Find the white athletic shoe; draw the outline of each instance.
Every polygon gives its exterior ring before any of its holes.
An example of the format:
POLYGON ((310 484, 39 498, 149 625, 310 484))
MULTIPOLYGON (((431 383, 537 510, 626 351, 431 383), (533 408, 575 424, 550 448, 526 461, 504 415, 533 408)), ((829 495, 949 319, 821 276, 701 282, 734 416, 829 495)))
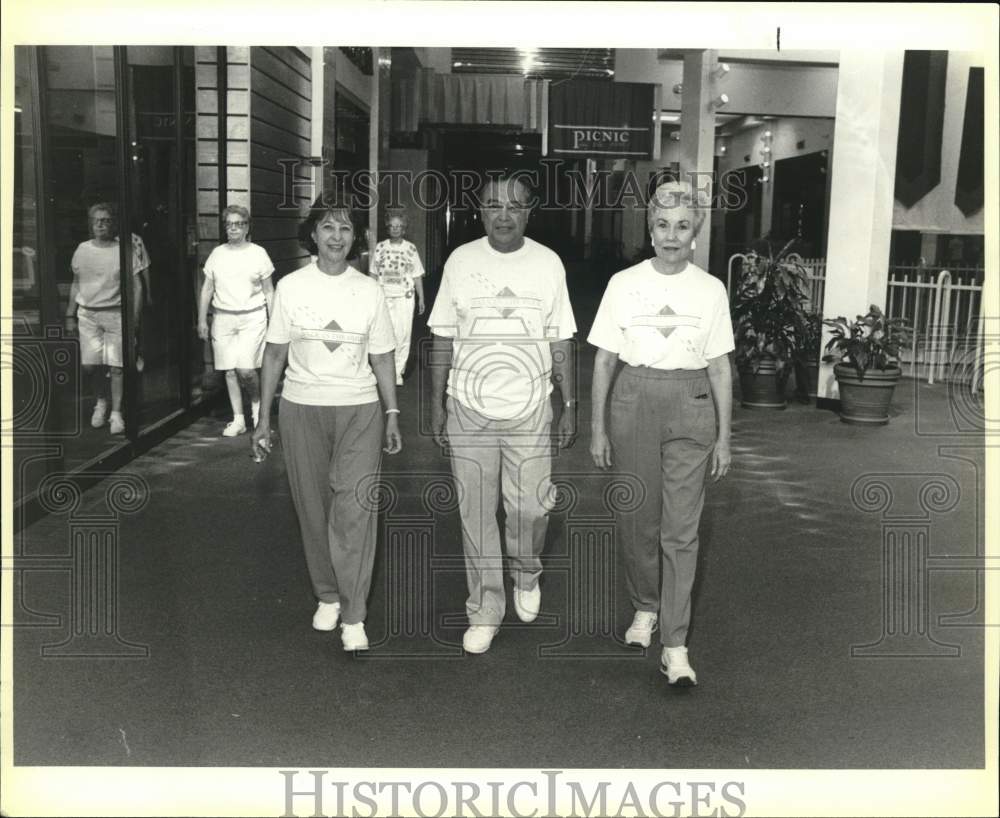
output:
POLYGON ((105 425, 107 416, 107 401, 103 399, 99 399, 96 401, 91 420, 91 426, 94 428, 100 428, 105 425))
POLYGON ((499 630, 498 626, 480 625, 473 625, 468 628, 463 637, 463 648, 467 653, 476 654, 481 654, 488 651, 495 636, 499 630))
POLYGON ((540 587, 536 584, 535 588, 530 590, 524 590, 514 587, 513 596, 514 605, 516 614, 522 622, 529 623, 534 621, 539 613, 541 597, 540 587))
POLYGON ((667 676, 668 684, 680 687, 689 687, 697 685, 697 678, 695 672, 689 665, 687 647, 664 647, 661 656, 661 673, 667 676))
POLYGON ((118 412, 111 411, 110 416, 110 424, 109 430, 112 435, 124 434, 125 429, 125 424, 122 415, 118 412))
POLYGON ((312 626, 315 630, 322 631, 333 631, 336 627, 339 621, 341 606, 339 602, 328 603, 320 601, 318 605, 317 609, 312 620, 312 626))
POLYGON ((222 436, 227 437, 235 437, 245 433, 247 431, 244 417, 240 416, 235 418, 228 424, 227 424, 222 433, 222 436))
POLYGON ((631 625, 625 635, 626 644, 638 644, 647 649, 651 643, 652 635, 658 628, 658 612, 636 611, 631 625))
POLYGON ((363 622, 353 624, 341 624, 343 650, 347 651, 361 651, 369 649, 369 644, 363 622))

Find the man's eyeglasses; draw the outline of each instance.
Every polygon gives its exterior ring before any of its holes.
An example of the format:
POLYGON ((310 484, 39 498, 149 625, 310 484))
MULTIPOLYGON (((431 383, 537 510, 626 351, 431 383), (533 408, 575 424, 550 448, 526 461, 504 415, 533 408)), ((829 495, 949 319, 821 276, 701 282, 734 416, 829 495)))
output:
POLYGON ((248 221, 228 221, 224 224, 227 229, 232 228, 242 228, 248 225, 248 221))
POLYGON ((95 224, 112 224, 114 220, 109 217, 96 217, 91 220, 95 224))
POLYGON ((486 202, 482 207, 489 212, 499 212, 505 210, 516 213, 530 210, 530 205, 514 202, 508 203, 486 202))

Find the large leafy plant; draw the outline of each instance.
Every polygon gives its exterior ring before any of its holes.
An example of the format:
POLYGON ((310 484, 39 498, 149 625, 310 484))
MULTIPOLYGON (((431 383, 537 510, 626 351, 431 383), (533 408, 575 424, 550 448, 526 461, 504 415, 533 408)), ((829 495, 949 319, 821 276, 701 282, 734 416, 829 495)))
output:
POLYGON ((821 348, 823 319, 820 313, 814 311, 805 313, 802 324, 802 331, 800 339, 800 354, 803 361, 818 364, 821 348))
POLYGON ((762 361, 773 360, 780 378, 788 365, 799 353, 806 333, 807 270, 788 253, 794 242, 790 241, 775 254, 768 245, 766 253, 751 251, 744 259, 731 307, 734 329, 737 367, 744 371, 758 372, 762 361))
POLYGON ((849 322, 843 316, 822 321, 832 330, 832 336, 826 346, 827 355, 822 359, 826 362, 846 362, 852 366, 861 381, 869 369, 885 371, 897 367, 900 348, 910 341, 912 330, 903 318, 887 318, 877 305, 871 305, 866 316, 858 315, 855 321, 849 322), (833 349, 838 352, 839 356, 832 354, 833 349))

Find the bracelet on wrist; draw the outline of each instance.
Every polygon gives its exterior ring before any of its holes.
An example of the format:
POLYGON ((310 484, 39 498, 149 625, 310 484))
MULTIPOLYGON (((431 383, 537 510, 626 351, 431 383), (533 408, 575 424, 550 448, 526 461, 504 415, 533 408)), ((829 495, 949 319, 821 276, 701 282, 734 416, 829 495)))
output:
POLYGON ((385 409, 385 414, 388 415, 394 414, 399 415, 401 411, 397 408, 391 408, 386 410, 385 409))
POLYGON ((575 399, 572 399, 564 401, 564 408, 568 408, 575 407, 579 401, 575 399))

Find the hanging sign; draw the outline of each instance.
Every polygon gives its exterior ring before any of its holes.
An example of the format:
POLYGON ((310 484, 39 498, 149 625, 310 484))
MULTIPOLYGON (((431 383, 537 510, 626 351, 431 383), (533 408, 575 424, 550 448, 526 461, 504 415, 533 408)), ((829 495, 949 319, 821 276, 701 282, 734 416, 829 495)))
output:
POLYGON ((550 86, 549 115, 549 152, 556 156, 576 156, 600 158, 621 157, 640 159, 652 159, 654 91, 654 85, 596 80, 571 80, 550 86))

